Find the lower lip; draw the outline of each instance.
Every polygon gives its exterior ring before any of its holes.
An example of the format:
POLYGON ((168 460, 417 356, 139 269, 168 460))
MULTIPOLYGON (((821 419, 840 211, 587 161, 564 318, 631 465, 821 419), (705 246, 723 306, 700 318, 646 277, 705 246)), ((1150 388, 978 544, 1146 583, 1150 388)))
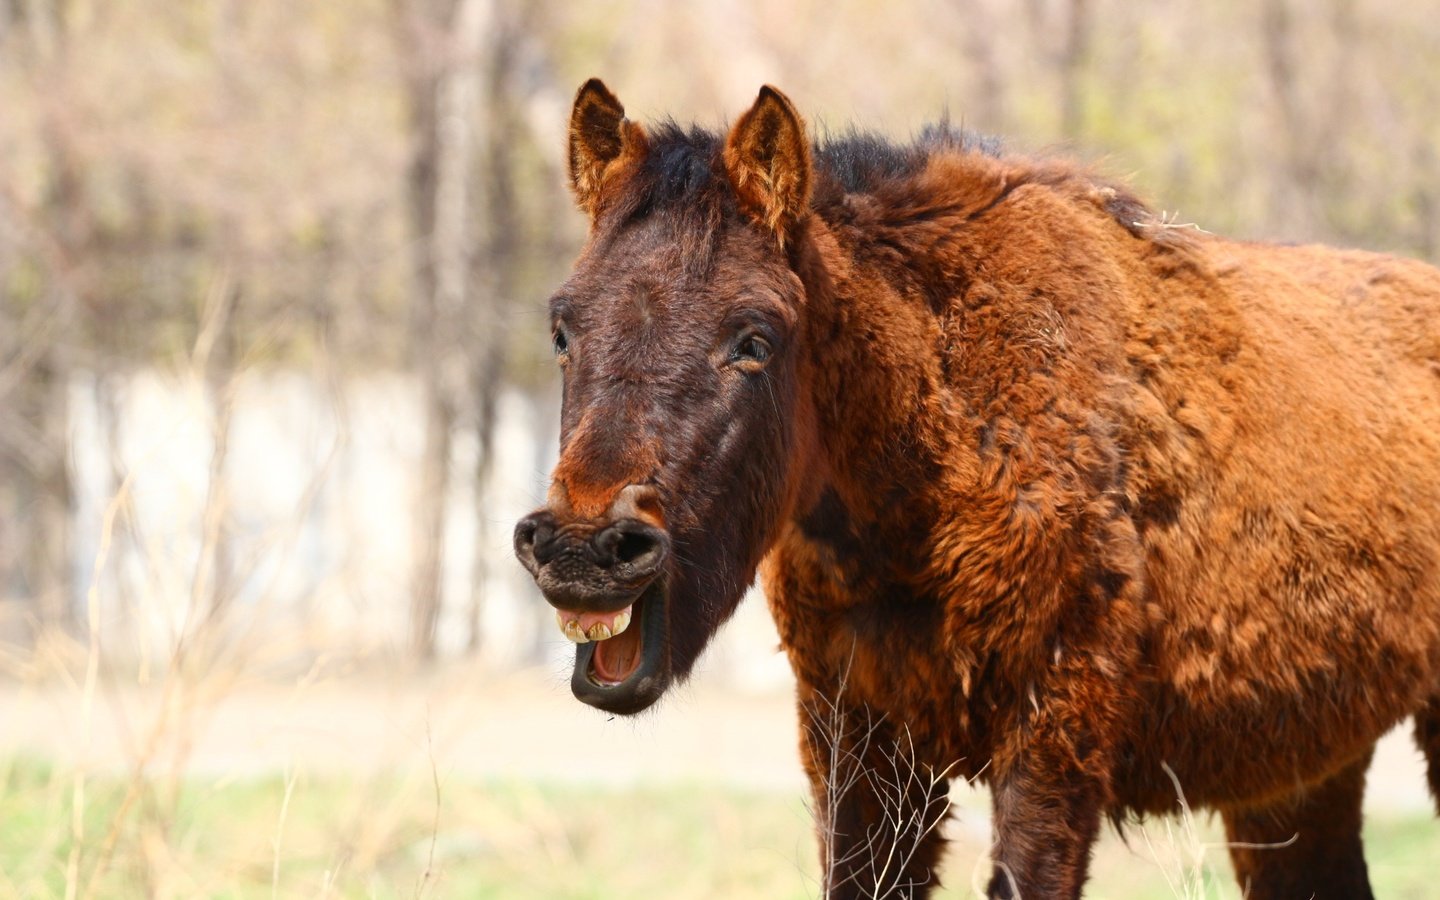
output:
POLYGON ((571 681, 572 694, 581 701, 606 711, 630 714, 650 706, 663 692, 668 682, 668 655, 666 626, 668 617, 667 586, 662 578, 647 588, 635 602, 634 617, 629 629, 639 629, 638 635, 641 641, 639 662, 635 669, 618 682, 612 682, 594 669, 594 657, 597 641, 576 645, 575 663, 571 681))

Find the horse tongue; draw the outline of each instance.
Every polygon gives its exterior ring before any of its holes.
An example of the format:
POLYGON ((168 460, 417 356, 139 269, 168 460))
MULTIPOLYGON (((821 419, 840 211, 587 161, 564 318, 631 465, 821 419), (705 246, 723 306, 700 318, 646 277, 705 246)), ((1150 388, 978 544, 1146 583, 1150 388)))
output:
POLYGON ((593 674, 598 681, 610 684, 618 684, 626 680, 639 666, 641 659, 641 628, 631 627, 624 632, 609 639, 595 643, 591 666, 593 674))

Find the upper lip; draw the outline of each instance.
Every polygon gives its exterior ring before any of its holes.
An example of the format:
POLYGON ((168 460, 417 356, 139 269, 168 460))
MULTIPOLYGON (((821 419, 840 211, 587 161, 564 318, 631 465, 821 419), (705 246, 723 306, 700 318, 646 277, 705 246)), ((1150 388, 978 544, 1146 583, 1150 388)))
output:
POLYGON ((626 519, 600 524, 586 522, 559 524, 553 513, 543 510, 521 520, 515 531, 515 549, 518 560, 531 574, 546 599, 556 608, 576 612, 616 612, 633 603, 662 572, 670 554, 670 538, 666 532, 638 519, 626 519))

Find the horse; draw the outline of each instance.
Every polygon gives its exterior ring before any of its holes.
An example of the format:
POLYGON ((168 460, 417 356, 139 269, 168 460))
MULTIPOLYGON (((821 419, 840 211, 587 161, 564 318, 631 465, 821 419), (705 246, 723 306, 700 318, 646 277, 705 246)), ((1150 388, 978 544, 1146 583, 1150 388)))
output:
POLYGON ((517 524, 514 547, 577 648, 571 690, 584 703, 625 716, 646 709, 683 678, 758 575, 796 681, 801 759, 812 789, 827 897, 926 896, 936 881, 949 782, 962 777, 989 785, 993 801, 992 897, 1080 897, 1098 830, 1189 806, 1219 811, 1238 878, 1250 898, 1371 897, 1360 834, 1364 776, 1377 739, 1409 715, 1440 798, 1440 271, 1420 262, 1375 253, 1233 241, 1159 217, 1129 189, 1071 161, 1006 153, 994 142, 942 122, 903 144, 860 131, 812 141, 792 101, 769 85, 727 132, 632 121, 602 81, 580 87, 568 126, 569 181, 590 236, 548 308, 562 380, 561 451, 545 506, 517 524))

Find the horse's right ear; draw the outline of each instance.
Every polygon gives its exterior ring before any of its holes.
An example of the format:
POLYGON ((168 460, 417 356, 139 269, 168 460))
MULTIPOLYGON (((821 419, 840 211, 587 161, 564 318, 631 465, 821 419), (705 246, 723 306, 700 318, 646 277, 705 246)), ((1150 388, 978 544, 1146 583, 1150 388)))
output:
POLYGON ((609 166, 627 153, 643 153, 647 144, 643 128, 625 118, 623 107, 601 80, 592 77, 578 90, 569 126, 568 158, 571 186, 579 207, 594 219, 598 214, 601 191, 609 166))
POLYGON ((812 162, 804 123, 790 100, 774 87, 768 85, 762 88, 752 108, 741 117, 730 132, 723 153, 727 174, 744 210, 775 233, 782 246, 794 224, 804 215, 809 203, 812 162))

